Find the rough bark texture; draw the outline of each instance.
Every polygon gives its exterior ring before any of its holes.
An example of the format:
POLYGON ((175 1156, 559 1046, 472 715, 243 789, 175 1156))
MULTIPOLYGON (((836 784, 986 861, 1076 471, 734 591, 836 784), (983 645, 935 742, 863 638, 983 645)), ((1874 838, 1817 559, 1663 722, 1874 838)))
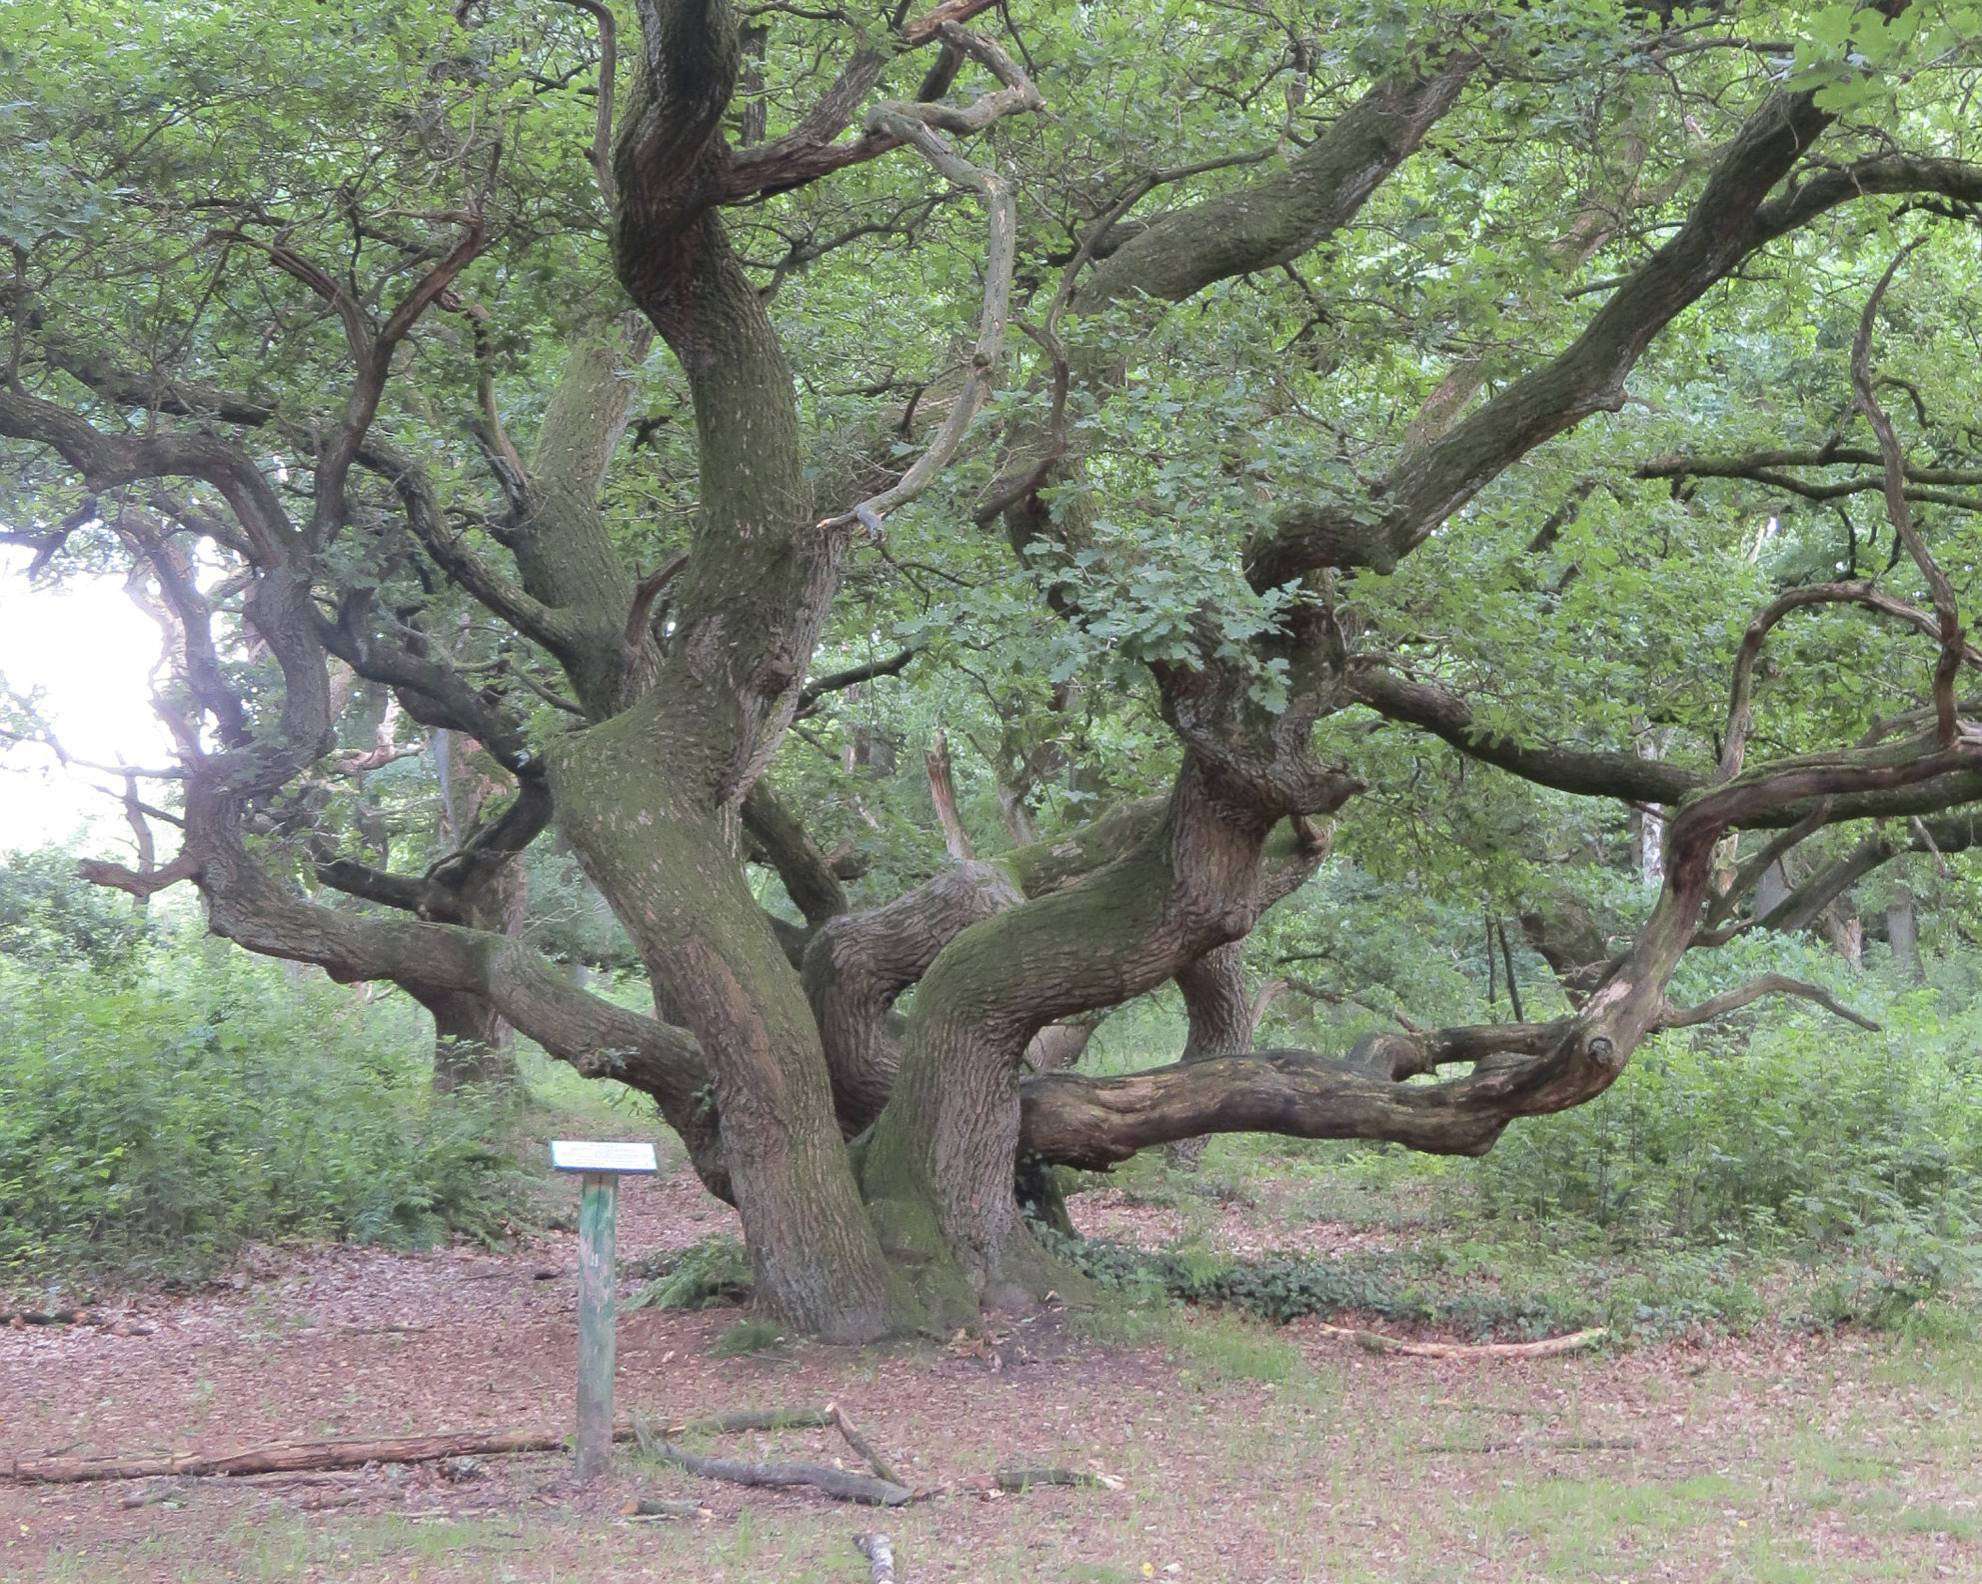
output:
POLYGON ((901 1070, 864 1159, 862 1180, 891 1254, 915 1265, 943 1305, 1013 1304, 1038 1275, 1040 1262, 1018 1218, 1011 1187, 1019 1145, 1018 1066, 1030 1040, 1048 1023, 1127 999, 1161 983, 1211 948, 1242 937, 1258 912, 1261 859, 1271 822, 1251 808, 1220 797, 1200 771, 1184 769, 1164 823, 1126 855, 1069 888, 1044 896, 966 929, 943 949, 925 975, 905 1033, 901 1070))

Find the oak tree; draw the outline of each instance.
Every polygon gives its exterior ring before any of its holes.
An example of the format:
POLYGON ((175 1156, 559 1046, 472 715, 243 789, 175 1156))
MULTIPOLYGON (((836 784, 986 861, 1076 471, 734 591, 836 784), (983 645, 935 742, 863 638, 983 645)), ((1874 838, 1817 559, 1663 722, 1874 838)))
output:
POLYGON ((1513 1123, 1598 1097, 1652 1032, 1808 986, 1772 975, 1683 1007, 1667 991, 1687 954, 1819 909, 1897 850, 1962 848, 1982 775, 1963 602, 1982 491, 1972 314, 1982 167, 1970 157, 1982 16, 1973 4, 1658 7, 1605 0, 1400 0, 1327 8, 1286 0, 945 0, 926 9, 721 0, 278 0, 264 7, 10 0, 4 14, 4 536, 25 552, 11 600, 62 577, 121 574, 166 635, 172 763, 111 766, 137 827, 174 837, 88 879, 138 894, 194 886, 212 930, 247 949, 405 988, 453 1039, 492 1045, 509 1026, 576 1067, 651 1094, 710 1189, 738 1205, 764 1302, 795 1327, 852 1340, 1030 1301, 1062 1279, 1019 1211, 1015 1177, 1239 1129, 1481 1154, 1513 1123), (1330 854, 1453 842, 1455 764, 1503 789, 1508 827, 1471 844, 1490 857, 1579 809, 1637 810, 1657 888, 1620 940, 1536 893, 1529 936, 1564 976, 1558 1015, 1440 1028, 1410 1014, 1339 1049, 1260 1048, 1244 941, 1330 854), (574 855, 624 931, 651 1005, 622 1006, 513 926, 520 864, 548 841, 574 855), (1190 1018, 1180 1060, 1107 1078, 1065 1062, 1094 1016, 1174 981, 1190 1018), (377 826, 379 779, 438 739, 477 768, 454 813, 416 839, 377 826), (868 806, 910 737, 931 755, 928 818, 905 832, 868 806), (999 812, 973 832, 954 804, 962 755, 999 812), (1802 843, 1833 855, 1787 892, 1764 884, 1802 843))

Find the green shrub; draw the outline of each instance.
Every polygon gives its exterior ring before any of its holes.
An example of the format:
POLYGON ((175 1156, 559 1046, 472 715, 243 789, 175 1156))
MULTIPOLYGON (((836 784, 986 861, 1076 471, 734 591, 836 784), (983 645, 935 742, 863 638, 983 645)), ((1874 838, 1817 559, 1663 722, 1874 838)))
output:
POLYGON ((79 959, 99 968, 127 966, 149 939, 149 914, 132 908, 128 896, 78 880, 76 854, 59 846, 0 854, 0 957, 50 966, 79 959))
MULTIPOLYGON (((1850 992, 1884 1021, 1882 1033, 1863 1033, 1808 1010, 1772 1011, 1718 1027, 1668 1034, 1647 1043, 1612 1090, 1585 1108, 1515 1124, 1480 1161, 1429 1163, 1397 1151, 1364 1151, 1354 1168, 1367 1180, 1390 1183, 1414 1176, 1430 1183, 1445 1220, 1474 1225, 1484 1238, 1510 1244, 1543 1228, 1550 1247, 1654 1256, 1661 1295, 1646 1302, 1675 1323, 1696 1305, 1681 1266, 1689 1255, 1794 1256, 1816 1268, 1816 1319, 1903 1329, 1915 1312, 1946 1295, 1970 1296, 1982 1261, 1982 1003, 1929 989, 1905 991, 1879 1004, 1882 985, 1868 974, 1850 992)), ((1724 1321, 1760 1304, 1717 1275, 1696 1302, 1724 1321)), ((1613 1320, 1629 1324, 1630 1295, 1619 1285, 1608 1294, 1613 1320)))
POLYGON ((123 971, 0 959, 0 1287, 60 1279, 195 1277, 217 1268, 248 1240, 337 1238, 412 1247, 455 1232, 492 1239, 521 1208, 524 1180, 506 1144, 515 1119, 490 1101, 431 1093, 429 1024, 400 997, 371 1002, 312 973, 297 980, 220 942, 169 940, 136 954, 123 971))
POLYGON ((1611 1092, 1586 1108, 1514 1126, 1489 1156, 1446 1182, 1486 1215, 1546 1220, 1566 1215, 1631 1242, 1667 1238, 1694 1244, 1788 1240, 1813 1246, 1926 1214, 1944 1219, 1951 1231, 1982 1222, 1982 1019, 1971 1007, 1949 1015, 1926 993, 1901 998, 1883 1010, 1887 1029, 1873 1036, 1804 1013, 1753 1027, 1665 1036, 1647 1045, 1611 1092))
POLYGON ((624 1304, 627 1309, 650 1307, 693 1310, 726 1306, 746 1300, 752 1292, 753 1281, 749 1258, 742 1243, 732 1237, 713 1237, 647 1265, 647 1272, 655 1276, 624 1304))

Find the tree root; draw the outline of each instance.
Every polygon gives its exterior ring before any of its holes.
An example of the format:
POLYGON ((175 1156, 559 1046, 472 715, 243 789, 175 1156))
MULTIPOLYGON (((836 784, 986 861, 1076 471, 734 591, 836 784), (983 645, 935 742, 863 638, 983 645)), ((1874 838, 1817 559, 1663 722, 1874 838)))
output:
POLYGON ((1406 1341, 1366 1330, 1317 1323, 1317 1329, 1326 1336, 1354 1343, 1374 1352, 1440 1359, 1547 1358, 1575 1352, 1595 1346, 1610 1335, 1607 1327, 1595 1327, 1535 1342, 1468 1344, 1406 1341))

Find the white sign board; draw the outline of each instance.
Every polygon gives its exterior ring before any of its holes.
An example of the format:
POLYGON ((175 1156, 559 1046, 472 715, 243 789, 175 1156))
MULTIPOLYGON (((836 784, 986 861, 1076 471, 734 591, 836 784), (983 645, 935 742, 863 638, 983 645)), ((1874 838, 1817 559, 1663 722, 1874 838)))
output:
POLYGON ((552 1165, 559 1171, 575 1173, 648 1174, 658 1172, 655 1148, 651 1142, 618 1142, 561 1140, 550 1143, 552 1165))

